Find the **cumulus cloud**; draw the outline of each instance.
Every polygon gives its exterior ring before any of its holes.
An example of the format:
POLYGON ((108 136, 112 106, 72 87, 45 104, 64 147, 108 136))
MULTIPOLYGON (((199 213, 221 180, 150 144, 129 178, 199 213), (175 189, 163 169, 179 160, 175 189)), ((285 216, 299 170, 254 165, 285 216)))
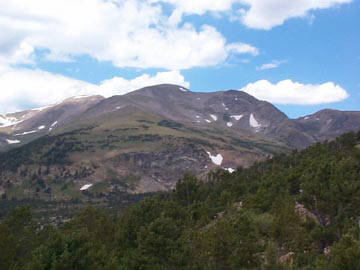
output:
POLYGON ((301 0, 240 0, 248 7, 237 12, 240 19, 246 26, 252 28, 269 30, 275 26, 281 25, 287 20, 291 18, 302 17, 306 17, 311 10, 324 9, 329 8, 333 6, 352 2, 352 0, 321 0, 317 1, 301 0))
POLYGON ((229 52, 234 52, 240 54, 250 54, 255 56, 259 54, 259 50, 255 47, 252 46, 248 44, 242 43, 233 43, 226 46, 226 50, 229 52))
POLYGON ((310 11, 312 10, 329 8, 341 4, 349 3, 353 0, 220 0, 203 0, 199 1, 187 0, 150 0, 153 2, 164 2, 172 5, 176 8, 173 13, 174 21, 179 24, 183 15, 190 14, 194 14, 201 15, 207 12, 215 14, 221 13, 226 15, 230 15, 230 19, 237 19, 250 28, 263 29, 268 30, 275 26, 283 24, 287 20, 291 18, 301 17, 314 19, 313 15, 308 16, 310 11))
MULTIPOLYGON (((253 53, 246 50, 228 50, 226 46, 231 46, 220 33, 213 26, 203 25, 199 30, 189 23, 185 23, 179 26, 171 22, 172 18, 165 14, 161 5, 151 0, 76 0, 72 1, 56 0, 34 0, 30 1, 22 0, 14 0, 12 1, 0 1, 0 63, 21 63, 31 61, 35 49, 46 49, 50 51, 46 59, 53 61, 69 61, 76 56, 87 55, 100 61, 110 61, 118 67, 155 68, 162 68, 170 70, 188 69, 192 67, 216 65, 226 60, 230 53, 253 53)), ((190 12, 201 12, 202 7, 198 7, 190 12)), ((214 6, 219 6, 218 1, 212 1, 214 6)), ((230 3, 225 7, 228 9, 232 1, 224 0, 230 3)), ((192 4, 203 1, 192 1, 192 4)), ((204 1, 208 6, 210 1, 204 1)))
POLYGON ((168 83, 177 84, 188 88, 189 84, 184 78, 179 71, 174 71, 160 72, 152 76, 145 74, 130 80, 120 77, 116 77, 104 81, 99 84, 93 84, 59 75, 39 70, 21 69, 17 69, 0 67, 0 84, 2 88, 0 92, 0 113, 13 112, 46 105, 53 104, 69 97, 80 95, 101 95, 107 97, 114 95, 121 95, 146 86, 164 83, 168 83))
POLYGON ((257 68, 257 70, 262 70, 273 69, 278 67, 283 64, 287 62, 286 60, 280 60, 282 61, 277 60, 273 60, 272 62, 264 64, 257 68))
POLYGON ((340 86, 333 83, 334 82, 329 82, 321 84, 304 84, 287 80, 279 81, 278 83, 274 84, 266 80, 260 80, 258 81, 247 85, 240 90, 248 93, 261 100, 264 100, 272 103, 279 104, 314 105, 341 101, 349 97, 347 91, 340 86))

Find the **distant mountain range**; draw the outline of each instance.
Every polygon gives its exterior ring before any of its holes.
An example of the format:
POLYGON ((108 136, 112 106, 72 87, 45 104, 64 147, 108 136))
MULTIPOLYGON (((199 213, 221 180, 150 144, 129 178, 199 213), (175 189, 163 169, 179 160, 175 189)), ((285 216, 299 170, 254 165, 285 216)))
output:
POLYGON ((0 193, 9 198, 26 198, 32 196, 41 199, 50 199, 66 200, 75 198, 82 200, 92 196, 103 202, 111 192, 120 192, 140 193, 171 189, 184 173, 191 173, 204 178, 211 169, 222 168, 231 172, 240 166, 248 166, 254 162, 279 153, 304 148, 316 142, 332 139, 345 132, 360 129, 360 112, 345 112, 333 110, 323 110, 311 115, 295 119, 290 119, 270 103, 259 100, 244 92, 232 90, 207 93, 193 92, 178 85, 158 85, 140 89, 125 95, 112 97, 106 99, 100 96, 81 96, 67 99, 57 104, 22 112, 0 115, 0 167, 0 193))

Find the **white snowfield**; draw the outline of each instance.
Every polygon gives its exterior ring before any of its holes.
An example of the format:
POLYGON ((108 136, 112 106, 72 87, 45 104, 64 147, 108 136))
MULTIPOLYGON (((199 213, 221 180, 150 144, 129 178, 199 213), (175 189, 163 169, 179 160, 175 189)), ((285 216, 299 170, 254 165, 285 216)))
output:
POLYGON ((251 114, 249 120, 250 126, 257 129, 261 127, 261 125, 255 118, 253 114, 251 114))
POLYGON ((41 126, 39 126, 38 129, 41 130, 45 128, 45 126, 43 125, 41 126))
POLYGON ((33 131, 29 131, 17 134, 14 134, 14 136, 20 136, 30 134, 38 132, 34 130, 33 131))
POLYGON ((80 188, 80 191, 83 191, 88 189, 94 185, 92 184, 87 184, 85 185, 80 188))
POLYGON ((230 127, 234 126, 233 125, 233 123, 231 122, 227 122, 227 126, 230 127))
POLYGON ((233 118, 238 121, 244 116, 242 115, 233 115, 229 117, 233 118))
POLYGON ((10 140, 8 139, 6 140, 8 144, 17 144, 22 142, 18 140, 10 140))
POLYGON ((218 119, 216 115, 210 114, 210 116, 214 121, 218 121, 216 120, 218 119))
POLYGON ((209 153, 208 151, 207 153, 214 164, 220 166, 222 164, 223 158, 221 154, 217 154, 216 156, 211 155, 210 151, 209 153))
POLYGON ((3 127, 7 127, 15 125, 22 122, 24 120, 18 120, 17 118, 13 117, 7 117, 4 115, 0 115, 0 128, 3 127))

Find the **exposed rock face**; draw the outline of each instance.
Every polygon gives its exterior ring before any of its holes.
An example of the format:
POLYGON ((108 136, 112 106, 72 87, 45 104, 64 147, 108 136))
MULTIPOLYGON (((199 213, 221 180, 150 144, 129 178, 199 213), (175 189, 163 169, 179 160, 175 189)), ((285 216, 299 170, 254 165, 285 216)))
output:
POLYGON ((279 262, 282 264, 292 265, 293 263, 293 259, 295 255, 295 253, 294 252, 290 252, 284 255, 279 258, 279 262))
POLYGON ((296 202, 295 208, 295 212, 302 218, 303 218, 305 221, 307 217, 308 218, 312 220, 318 224, 320 224, 318 219, 315 214, 311 213, 308 209, 306 209, 304 205, 296 202))

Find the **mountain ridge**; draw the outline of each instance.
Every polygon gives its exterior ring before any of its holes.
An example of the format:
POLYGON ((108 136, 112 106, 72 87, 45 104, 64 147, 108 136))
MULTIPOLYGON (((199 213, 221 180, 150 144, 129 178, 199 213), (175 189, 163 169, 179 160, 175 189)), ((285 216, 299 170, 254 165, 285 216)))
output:
POLYGON ((204 179, 209 171, 223 169, 232 172, 238 167, 248 167, 255 162, 265 159, 279 153, 288 153, 295 149, 301 149, 316 142, 331 139, 344 132, 360 129, 360 112, 345 112, 330 110, 324 110, 312 115, 296 119, 290 119, 269 102, 260 101, 246 93, 234 90, 207 93, 193 92, 176 85, 165 84, 142 88, 122 96, 114 96, 106 99, 98 96, 74 99, 35 112, 27 111, 18 113, 19 118, 29 114, 27 119, 13 126, 0 128, 0 149, 5 152, 0 155, 0 192, 10 198, 22 199, 32 197, 43 199, 70 200, 75 198, 84 201, 91 199, 100 203, 108 201, 112 194, 128 193, 135 194, 172 189, 180 177, 188 172, 204 179), (85 191, 80 189, 84 186, 88 187, 85 191))

